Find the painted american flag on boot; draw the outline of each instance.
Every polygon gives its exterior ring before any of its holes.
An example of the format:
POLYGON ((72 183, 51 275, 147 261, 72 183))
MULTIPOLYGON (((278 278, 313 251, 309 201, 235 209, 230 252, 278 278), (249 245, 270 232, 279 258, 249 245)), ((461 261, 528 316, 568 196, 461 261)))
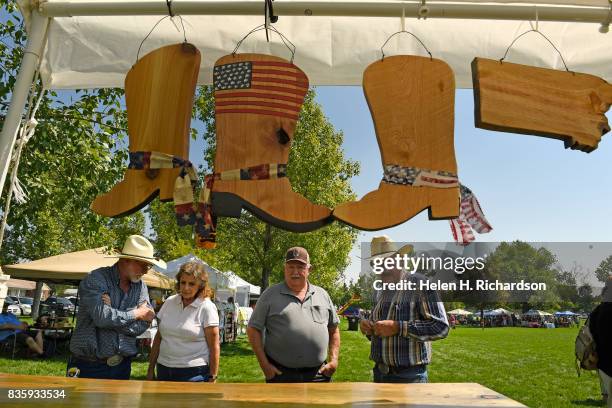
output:
POLYGON ((213 79, 215 94, 215 104, 216 114, 241 113, 247 113, 276 116, 297 120, 305 96, 308 90, 308 78, 297 66, 288 62, 269 60, 271 61, 246 61, 214 66, 213 79))

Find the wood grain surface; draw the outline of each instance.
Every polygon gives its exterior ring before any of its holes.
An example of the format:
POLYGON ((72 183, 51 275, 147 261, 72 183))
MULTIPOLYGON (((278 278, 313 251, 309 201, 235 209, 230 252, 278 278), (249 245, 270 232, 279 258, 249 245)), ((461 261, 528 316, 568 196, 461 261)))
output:
MULTIPOLYGON (((128 119, 129 151, 155 151, 175 155, 188 160, 189 148, 189 133, 193 102, 200 63, 200 52, 190 43, 172 45, 157 49, 140 59, 127 74, 125 82, 125 91, 128 119)), ((101 215, 113 217, 131 214, 143 207, 159 194, 161 201, 172 200, 175 181, 181 169, 163 169, 155 170, 156 176, 150 179, 152 172, 127 169, 122 181, 116 185, 107 193, 96 197, 91 207, 93 211, 101 215)))
MULTIPOLYGON (((454 106, 455 88, 454 75, 450 67, 441 60, 415 56, 393 56, 373 63, 365 69, 363 80, 363 87, 373 120, 383 165, 388 164, 457 173, 454 146, 454 106)), ((429 209, 429 219, 456 218, 459 213, 459 187, 445 189, 422 186, 417 187, 381 182, 378 189, 367 194, 361 200, 340 205, 335 208, 333 214, 335 218, 363 230, 376 230, 388 228, 403 223, 425 209, 429 209)))
POLYGON ((387 384, 361 383, 293 384, 231 383, 222 384, 162 382, 78 379, 69 378, 0 374, 0 403, 9 402, 15 406, 76 407, 132 407, 155 408, 170 407, 174 408, 193 407, 236 408, 267 407, 273 408, 306 407, 409 407, 432 408, 525 407, 523 405, 476 383, 387 384), (65 399, 38 401, 33 399, 7 400, 8 389, 63 389, 66 395, 65 399))
POLYGON ((534 135, 563 140, 566 147, 589 152, 597 148, 601 137, 611 130, 605 114, 612 103, 612 86, 598 76, 529 66, 480 58, 475 58, 472 63, 473 84, 475 103, 475 123, 477 127, 496 131, 534 135))
MULTIPOLYGON (((262 89, 220 90, 215 91, 217 144, 213 171, 220 172, 265 164, 288 164, 290 150, 297 122, 297 116, 308 87, 308 78, 297 66, 264 68, 262 74, 253 74, 253 87, 259 85, 262 89), (289 139, 285 144, 281 143, 277 133, 281 128, 289 139), (230 97, 237 94, 247 94, 248 90, 261 96, 243 97, 230 97), (289 84, 295 81, 302 83, 298 88, 289 84), (228 112, 232 107, 237 112, 228 112), (268 114, 254 113, 264 111, 268 114)), ((292 189, 289 178, 265 180, 214 181, 212 199, 215 213, 222 216, 239 216, 241 208, 249 210, 263 220, 277 227, 296 232, 304 232, 316 229, 331 221, 331 210, 324 206, 314 204, 292 189)), ((265 61, 274 63, 289 64, 287 60, 274 56, 259 54, 237 54, 224 56, 216 62, 215 66, 244 62, 256 63, 265 61)))

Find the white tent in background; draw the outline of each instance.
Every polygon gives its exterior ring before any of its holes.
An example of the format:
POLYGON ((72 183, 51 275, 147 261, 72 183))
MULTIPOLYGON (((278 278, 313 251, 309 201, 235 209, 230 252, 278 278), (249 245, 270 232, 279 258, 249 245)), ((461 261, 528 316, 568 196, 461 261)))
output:
POLYGON ((463 316, 472 315, 473 313, 463 309, 455 309, 448 312, 446 312, 450 315, 463 316))
POLYGON ((174 279, 181 265, 187 262, 196 262, 202 264, 209 276, 209 281, 210 287, 216 291, 223 289, 230 289, 236 292, 243 292, 249 295, 260 295, 260 287, 251 284, 231 271, 225 272, 219 270, 211 266, 193 254, 189 254, 173 260, 166 263, 168 269, 164 270, 154 267, 157 270, 174 279))
POLYGON ((524 312, 524 316, 538 316, 542 317, 547 316, 552 316, 552 314, 544 311, 532 309, 525 313, 524 312))
POLYGON ((208 274, 210 287, 215 290, 229 288, 229 277, 224 273, 211 266, 193 254, 189 254, 168 262, 167 263, 167 268, 165 271, 154 266, 154 268, 172 278, 174 278, 183 264, 187 262, 196 262, 202 264, 208 274))

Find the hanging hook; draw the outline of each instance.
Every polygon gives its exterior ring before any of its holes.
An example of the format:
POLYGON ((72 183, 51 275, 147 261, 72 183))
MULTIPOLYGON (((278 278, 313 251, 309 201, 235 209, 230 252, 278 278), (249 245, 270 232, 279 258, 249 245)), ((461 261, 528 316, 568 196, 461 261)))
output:
POLYGON ((418 19, 422 18, 426 20, 429 13, 429 8, 426 4, 426 0, 421 0, 421 6, 419 7, 418 14, 418 19))
POLYGON ((269 42, 269 34, 270 24, 275 23, 278 21, 278 16, 275 16, 274 14, 272 2, 274 0, 265 0, 264 5, 264 15, 265 19, 264 24, 266 35, 266 41, 269 42))
POLYGON ((405 28, 405 7, 402 7, 401 22, 401 31, 406 31, 405 28))
POLYGON ((536 4, 535 9, 535 17, 536 23, 535 30, 538 31, 539 31, 539 14, 538 9, 536 4))
POLYGON ((602 22, 600 28, 599 27, 599 32, 604 34, 609 32, 609 28, 611 23, 612 23, 612 0, 608 0, 609 6, 609 10, 607 18, 602 22))

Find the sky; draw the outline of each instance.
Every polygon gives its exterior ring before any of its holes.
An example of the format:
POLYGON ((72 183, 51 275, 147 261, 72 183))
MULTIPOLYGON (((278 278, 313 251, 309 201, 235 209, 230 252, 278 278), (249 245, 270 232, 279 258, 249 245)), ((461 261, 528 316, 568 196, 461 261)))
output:
MULTIPOLYGON (((474 128, 473 91, 461 89, 456 91, 455 108, 455 147, 460 181, 475 193, 487 218, 493 226, 492 233, 475 236, 478 242, 492 242, 519 240, 533 242, 579 242, 592 243, 612 241, 612 136, 604 136, 597 149, 590 153, 565 149, 562 141, 540 137, 488 131, 474 128)), ((382 176, 382 164, 370 113, 361 87, 345 86, 318 86, 316 90, 316 100, 322 107, 329 121, 344 134, 343 149, 346 157, 359 162, 361 166, 360 174, 351 180, 352 186, 359 198, 377 188, 382 176)), ((359 276, 361 264, 359 257, 362 243, 368 246, 373 236, 385 234, 399 242, 450 242, 452 237, 448 221, 429 221, 426 210, 403 224, 390 229, 361 233, 349 256, 351 261, 345 273, 346 280, 355 280, 359 276)), ((202 156, 203 144, 199 141, 191 143, 191 159, 202 156)))

